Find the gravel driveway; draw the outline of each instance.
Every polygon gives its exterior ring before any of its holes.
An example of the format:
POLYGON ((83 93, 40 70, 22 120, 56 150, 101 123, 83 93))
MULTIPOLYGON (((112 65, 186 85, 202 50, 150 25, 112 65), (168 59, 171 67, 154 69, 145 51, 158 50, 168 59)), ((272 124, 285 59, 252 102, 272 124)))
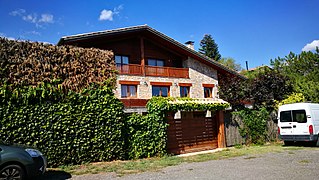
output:
POLYGON ((122 177, 117 177, 115 173, 88 175, 74 176, 71 179, 78 180, 153 180, 171 180, 179 179, 183 180, 204 179, 232 179, 262 179, 262 180, 266 179, 275 180, 282 179, 289 180, 294 179, 298 180, 313 179, 319 179, 319 148, 310 148, 312 149, 300 150, 287 150, 283 152, 277 152, 253 156, 245 156, 221 160, 215 160, 197 163, 186 163, 179 165, 165 168, 156 172, 148 172, 137 174, 126 175, 122 177))

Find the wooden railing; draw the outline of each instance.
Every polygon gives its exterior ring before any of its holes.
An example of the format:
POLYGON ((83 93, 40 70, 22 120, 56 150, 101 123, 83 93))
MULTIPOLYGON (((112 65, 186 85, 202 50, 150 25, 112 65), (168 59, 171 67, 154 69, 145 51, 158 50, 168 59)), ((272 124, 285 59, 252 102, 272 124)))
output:
POLYGON ((145 66, 145 72, 146 76, 154 76, 167 77, 184 78, 189 78, 189 69, 187 68, 178 68, 168 67, 150 66, 145 66))
POLYGON ((120 74, 135 75, 143 75, 142 70, 142 66, 137 64, 133 64, 123 65, 117 64, 117 70, 118 70, 120 74))
MULTIPOLYGON (((145 66, 145 75, 148 76, 166 77, 183 78, 189 78, 189 69, 187 68, 178 68, 168 67, 150 66, 145 66)), ((137 64, 129 64, 127 65, 117 65, 117 70, 118 70, 120 74, 133 75, 143 75, 142 66, 137 64)))

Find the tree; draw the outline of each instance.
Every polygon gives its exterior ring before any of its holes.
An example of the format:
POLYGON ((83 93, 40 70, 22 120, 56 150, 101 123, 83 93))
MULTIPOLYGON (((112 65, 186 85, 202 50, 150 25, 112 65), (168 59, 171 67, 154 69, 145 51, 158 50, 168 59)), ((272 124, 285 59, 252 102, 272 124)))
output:
POLYGON ((291 52, 290 54, 283 58, 278 57, 275 60, 271 60, 271 64, 274 68, 276 70, 289 77, 290 81, 294 88, 294 92, 298 93, 302 93, 305 97, 307 101, 319 103, 319 85, 318 87, 319 81, 319 48, 314 52, 303 52, 299 55, 291 52))
POLYGON ((275 108, 276 101, 280 101, 286 98, 286 96, 292 93, 292 87, 290 83, 288 78, 282 74, 272 69, 264 67, 257 71, 256 70, 256 74, 247 80, 242 80, 238 78, 231 76, 220 76, 220 97, 228 102, 232 105, 234 109, 240 109, 245 101, 254 103, 254 109, 259 109, 262 107, 266 107, 269 111, 275 108))
POLYGON ((218 50, 218 46, 215 42, 211 35, 207 34, 206 33, 200 43, 200 45, 199 52, 210 58, 211 58, 216 61, 219 61, 221 58, 221 56, 218 50))
POLYGON ((227 58, 221 58, 218 62, 226 66, 227 67, 236 71, 240 71, 243 70, 243 69, 240 64, 235 63, 235 60, 233 58, 229 57, 227 58))

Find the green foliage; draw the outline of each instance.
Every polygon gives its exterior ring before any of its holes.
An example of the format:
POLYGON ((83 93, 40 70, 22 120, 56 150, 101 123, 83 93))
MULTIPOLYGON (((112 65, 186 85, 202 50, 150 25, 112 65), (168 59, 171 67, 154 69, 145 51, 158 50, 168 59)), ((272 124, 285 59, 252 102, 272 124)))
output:
POLYGON ((221 58, 218 62, 226 66, 227 67, 236 71, 241 71, 243 69, 240 64, 237 64, 233 58, 227 57, 229 58, 221 58))
POLYGON ((128 147, 127 150, 129 159, 146 158, 144 157, 161 156, 166 154, 166 147, 167 137, 166 132, 167 128, 167 124, 164 118, 158 116, 153 114, 149 114, 144 116, 134 113, 128 117, 126 124, 127 128, 126 132, 127 134, 127 143, 128 147))
POLYGON ((122 132, 124 127, 123 116, 123 106, 121 102, 115 98, 112 92, 113 86, 105 87, 103 89, 87 90, 80 93, 70 92, 62 101, 56 102, 52 102, 48 101, 40 103, 24 103, 20 104, 2 101, 0 105, 0 119, 1 123, 0 134, 0 139, 6 140, 7 142, 23 144, 36 147, 46 155, 50 166, 56 166, 70 164, 79 164, 89 162, 104 161, 124 158, 124 137, 122 132))
POLYGON ((264 144, 266 140, 267 132, 267 120, 269 116, 269 113, 265 107, 262 108, 258 110, 245 109, 235 112, 233 112, 233 114, 238 115, 242 118, 243 122, 243 126, 241 127, 240 128, 240 134, 244 137, 246 137, 246 143, 249 144, 251 143, 256 144, 264 144))
POLYGON ((253 72, 255 73, 248 80, 244 81, 234 77, 228 76, 221 76, 220 83, 220 97, 225 100, 231 103, 234 108, 238 107, 242 107, 244 102, 249 102, 254 103, 254 107, 258 109, 265 106, 269 110, 274 109, 276 101, 280 101, 284 99, 284 97, 292 92, 292 88, 289 82, 287 77, 281 74, 276 71, 269 68, 264 68, 261 70, 253 72))
POLYGON ((271 61, 271 63, 277 71, 289 77, 290 81, 294 88, 294 92, 298 93, 302 93, 305 97, 307 101, 315 102, 319 103, 319 85, 318 87, 319 79, 319 49, 317 49, 316 52, 303 52, 299 54, 290 53, 290 54, 283 58, 279 57, 271 61))
POLYGON ((199 52, 210 58, 211 58, 216 61, 219 61, 221 58, 221 56, 218 50, 218 46, 215 42, 211 35, 207 34, 206 33, 200 43, 200 47, 199 52))
POLYGON ((114 84, 116 75, 113 53, 96 49, 85 49, 81 48, 47 45, 36 43, 9 40, 0 38, 0 133, 0 139, 8 142, 28 145, 36 147, 47 156, 49 165, 53 167, 61 165, 78 164, 89 162, 123 159, 125 155, 124 142, 124 120, 123 104, 113 95, 114 84))
POLYGON ((153 113, 159 115, 165 115, 165 112, 173 111, 175 112, 179 110, 189 111, 196 110, 209 110, 211 111, 222 110, 230 106, 229 105, 228 103, 219 102, 207 103, 203 102, 199 99, 185 97, 187 98, 175 98, 171 97, 167 98, 161 97, 154 97, 148 102, 147 106, 148 110, 149 113, 153 113))
POLYGON ((306 102, 306 100, 303 94, 301 93, 293 93, 290 95, 285 99, 277 103, 279 104, 276 106, 280 106, 286 104, 297 103, 302 102, 306 102))

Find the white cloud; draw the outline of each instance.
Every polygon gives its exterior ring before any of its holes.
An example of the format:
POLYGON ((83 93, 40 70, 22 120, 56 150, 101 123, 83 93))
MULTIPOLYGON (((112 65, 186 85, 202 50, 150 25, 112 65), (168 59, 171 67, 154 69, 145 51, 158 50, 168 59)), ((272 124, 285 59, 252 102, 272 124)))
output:
POLYGON ((119 5, 119 6, 114 8, 112 12, 112 10, 109 10, 103 9, 100 14, 99 19, 101 21, 107 20, 109 21, 113 21, 113 17, 114 15, 118 15, 123 8, 123 5, 119 5))
POLYGON ((27 35, 29 34, 34 35, 41 36, 41 33, 37 31, 29 31, 24 33, 27 35))
POLYGON ((52 23, 54 23, 54 16, 51 14, 45 13, 41 14, 40 18, 39 19, 37 13, 27 13, 26 10, 22 9, 18 9, 8 13, 12 16, 17 16, 22 18, 22 20, 35 24, 37 28, 42 28, 43 26, 43 24, 52 23))
POLYGON ((302 48, 302 51, 311 51, 316 49, 317 46, 319 49, 319 40, 315 40, 310 43, 306 45, 302 48))
POLYGON ((100 21, 107 20, 112 21, 113 19, 113 13, 114 15, 113 11, 109 10, 105 10, 105 9, 101 11, 99 19, 100 21))
POLYGON ((41 18, 38 22, 49 23, 54 23, 53 19, 53 15, 51 14, 43 14, 42 13, 41 18))
POLYGON ((25 16, 22 16, 22 19, 28 22, 35 23, 37 23, 37 14, 29 14, 25 16))
POLYGON ((27 11, 24 9, 19 9, 15 10, 9 13, 9 15, 14 16, 21 16, 27 11))

